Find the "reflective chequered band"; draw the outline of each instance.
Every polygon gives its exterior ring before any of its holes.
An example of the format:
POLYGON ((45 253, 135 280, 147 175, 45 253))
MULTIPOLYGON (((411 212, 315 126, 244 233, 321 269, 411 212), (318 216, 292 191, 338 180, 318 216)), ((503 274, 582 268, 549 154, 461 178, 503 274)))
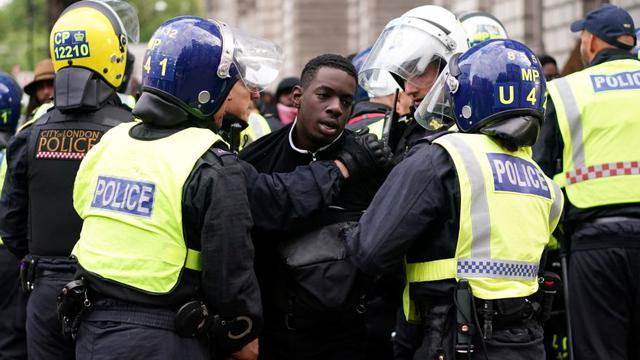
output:
POLYGON ((569 184, 573 184, 584 181, 593 179, 618 176, 631 175, 636 175, 640 174, 640 161, 628 161, 624 162, 616 162, 580 168, 566 173, 566 177, 569 184))
POLYGON ((566 78, 558 78, 553 81, 563 102, 564 108, 564 112, 568 122, 570 132, 571 140, 572 159, 574 168, 581 168, 585 166, 585 161, 583 135, 583 130, 580 110, 577 104, 576 98, 572 91, 569 83, 566 78))
POLYGON ((531 280, 536 278, 538 273, 538 264, 534 263, 502 260, 480 259, 458 259, 457 264, 457 276, 460 278, 479 277, 486 278, 496 278, 520 280, 531 280))

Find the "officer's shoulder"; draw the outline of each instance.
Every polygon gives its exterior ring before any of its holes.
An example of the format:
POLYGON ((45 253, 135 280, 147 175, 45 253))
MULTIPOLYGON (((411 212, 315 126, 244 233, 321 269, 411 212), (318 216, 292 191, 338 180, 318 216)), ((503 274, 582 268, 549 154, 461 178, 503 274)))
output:
POLYGON ((215 167, 220 167, 229 166, 237 163, 238 161, 237 154, 234 153, 228 150, 228 146, 223 142, 220 141, 213 144, 201 159, 209 165, 215 167))
POLYGON ((440 163, 448 157, 446 150, 434 142, 438 139, 449 134, 455 134, 454 132, 444 131, 435 134, 431 134, 418 140, 407 154, 405 159, 410 159, 409 162, 415 162, 423 165, 428 164, 433 162, 440 163))

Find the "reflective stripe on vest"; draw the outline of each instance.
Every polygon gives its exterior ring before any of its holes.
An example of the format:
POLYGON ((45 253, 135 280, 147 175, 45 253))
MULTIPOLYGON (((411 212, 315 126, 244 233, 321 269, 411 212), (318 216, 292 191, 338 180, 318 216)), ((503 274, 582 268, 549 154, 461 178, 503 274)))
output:
POLYGON ((84 269, 101 277, 153 294, 165 294, 171 292, 178 283, 183 268, 201 270, 200 252, 186 247, 182 226, 182 198, 184 185, 198 160, 220 137, 209 130, 189 127, 163 139, 142 141, 131 138, 128 134, 130 129, 138 123, 132 122, 117 126, 106 133, 99 144, 88 152, 79 169, 74 188, 74 207, 84 221, 82 231, 73 252, 84 269))
POLYGON ((549 83, 548 89, 556 109, 558 124, 564 142, 563 163, 563 172, 555 175, 553 179, 566 188, 567 197, 575 207, 585 208, 615 204, 640 202, 640 147, 629 145, 636 142, 640 134, 640 122, 636 121, 637 113, 630 107, 640 99, 640 64, 635 60, 616 60, 597 65, 549 83))
MULTIPOLYGON (((445 148, 453 160, 458 177, 461 196, 459 234, 454 258, 406 264, 408 283, 468 278, 476 297, 487 299, 496 299, 527 296, 537 291, 537 277, 540 257, 553 229, 557 225, 562 207, 562 197, 559 186, 546 177, 531 158, 529 149, 521 149, 515 152, 507 152, 490 138, 482 135, 452 133, 436 139, 435 143, 445 148)), ((412 319, 411 305, 405 298, 405 311, 408 319, 412 319)))

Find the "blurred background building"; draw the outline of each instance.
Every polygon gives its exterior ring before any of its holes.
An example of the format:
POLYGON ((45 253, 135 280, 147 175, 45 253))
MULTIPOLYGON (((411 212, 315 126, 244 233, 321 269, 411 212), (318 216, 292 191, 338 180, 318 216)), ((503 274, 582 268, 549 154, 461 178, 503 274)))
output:
POLYGON ((555 57, 561 70, 565 67, 570 71, 580 64, 578 55, 579 37, 569 31, 569 24, 603 3, 612 3, 623 7, 631 13, 637 26, 640 26, 640 0, 444 0, 212 0, 203 0, 206 13, 210 16, 221 18, 243 29, 257 33, 273 40, 283 47, 286 59, 283 75, 297 75, 304 64, 311 58, 319 53, 332 52, 347 55, 371 46, 388 21, 417 6, 431 4, 443 6, 458 14, 468 10, 482 10, 491 13, 501 20, 507 29, 511 38, 524 42, 538 53, 547 53, 555 57))
MULTIPOLYGON (((354 53, 372 45, 388 21, 419 5, 433 4, 443 6, 457 14, 469 10, 482 10, 492 13, 503 22, 511 37, 525 43, 538 53, 547 53, 555 57, 561 70, 566 73, 578 70, 581 66, 579 59, 579 35, 569 32, 569 24, 603 3, 612 3, 626 8, 634 18, 636 26, 640 28, 640 0, 353 0, 128 0, 137 7, 141 24, 141 43, 131 47, 137 59, 134 76, 139 78, 142 70, 141 63, 148 40, 158 26, 172 17, 183 14, 206 16, 223 20, 246 31, 264 36, 274 41, 284 49, 285 63, 281 76, 298 75, 306 61, 319 54, 330 52, 346 55, 354 53)), ((63 9, 77 0, 0 0, 0 58, 0 70, 12 72, 22 84, 32 79, 30 71, 37 62, 48 55, 48 40, 49 30, 63 9)))

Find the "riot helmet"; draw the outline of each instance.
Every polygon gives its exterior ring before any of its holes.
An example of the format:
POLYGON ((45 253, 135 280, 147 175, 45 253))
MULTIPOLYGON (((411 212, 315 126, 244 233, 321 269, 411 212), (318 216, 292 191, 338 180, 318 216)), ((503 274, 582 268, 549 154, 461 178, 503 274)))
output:
POLYGON ((143 60, 142 91, 155 94, 175 104, 196 118, 202 120, 207 120, 218 111, 236 81, 240 80, 252 91, 260 91, 277 78, 282 62, 282 51, 278 46, 264 39, 252 36, 219 21, 192 16, 180 16, 167 21, 158 28, 149 42, 143 60))
POLYGON ((462 26, 453 13, 439 6, 428 5, 415 8, 388 23, 374 45, 365 63, 359 71, 359 84, 371 94, 377 96, 388 95, 388 87, 379 84, 386 84, 390 78, 394 79, 397 85, 403 86, 405 82, 413 82, 418 80, 427 70, 430 65, 438 71, 443 68, 453 54, 465 51, 468 47, 466 34, 462 26))
POLYGON ((139 26, 136 9, 124 0, 83 0, 67 7, 53 26, 50 37, 50 47, 55 73, 66 67, 78 67, 88 69, 102 77, 111 87, 118 88, 123 81, 127 59, 127 47, 129 42, 138 42, 139 26))
POLYGON ((468 11, 460 15, 459 19, 467 34, 469 41, 469 46, 471 47, 475 46, 484 41, 495 39, 508 39, 509 37, 504 25, 495 17, 487 12, 479 11, 468 11))
POLYGON ((20 87, 16 81, 8 74, 0 71, 0 131, 10 133, 14 133, 20 117, 22 92, 20 87))
POLYGON ((505 138, 512 144, 518 146, 529 146, 535 143, 544 118, 546 94, 546 85, 541 66, 533 52, 523 44, 513 40, 503 39, 496 39, 483 42, 464 53, 454 56, 416 111, 415 118, 422 126, 428 127, 428 122, 434 117, 446 117, 454 119, 460 131, 467 133, 480 133, 505 138))

